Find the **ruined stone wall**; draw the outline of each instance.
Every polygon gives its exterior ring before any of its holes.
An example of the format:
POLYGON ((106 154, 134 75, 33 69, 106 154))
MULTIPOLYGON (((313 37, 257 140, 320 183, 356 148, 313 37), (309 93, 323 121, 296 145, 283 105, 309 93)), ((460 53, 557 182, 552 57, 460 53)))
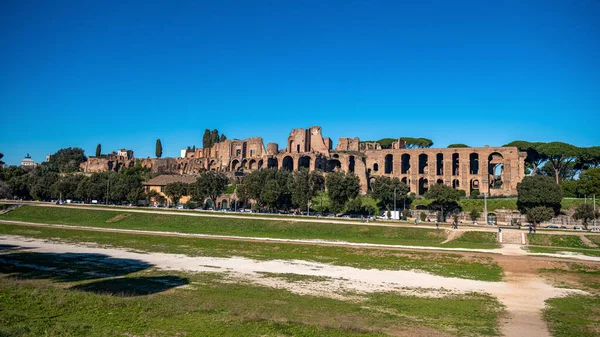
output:
POLYGON ((360 139, 357 137, 353 139, 344 137, 340 138, 339 139, 336 147, 336 151, 359 151, 360 149, 360 139))

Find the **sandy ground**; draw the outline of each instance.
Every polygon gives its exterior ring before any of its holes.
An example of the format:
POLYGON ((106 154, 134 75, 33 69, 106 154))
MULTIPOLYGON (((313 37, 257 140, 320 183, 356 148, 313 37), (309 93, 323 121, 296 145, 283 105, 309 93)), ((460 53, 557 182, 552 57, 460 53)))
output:
POLYGON ((438 297, 450 293, 484 292, 496 297, 505 305, 510 317, 503 323, 502 330, 506 336, 550 336, 540 315, 540 310, 544 308, 546 299, 584 292, 579 290, 556 288, 546 283, 539 277, 532 273, 506 272, 506 282, 488 282, 444 277, 416 271, 367 270, 299 260, 277 260, 261 261, 238 257, 225 258, 205 257, 191 257, 179 254, 145 253, 132 252, 122 249, 102 248, 92 245, 76 245, 7 235, 0 236, 0 244, 19 246, 31 252, 103 254, 113 258, 131 259, 149 263, 160 269, 188 272, 220 272, 227 273, 232 281, 242 280, 262 285, 283 289, 300 294, 305 294, 351 300, 365 293, 384 291, 392 291, 412 295, 438 297), (299 282, 275 275, 283 273, 320 277, 317 283, 313 280, 299 282))

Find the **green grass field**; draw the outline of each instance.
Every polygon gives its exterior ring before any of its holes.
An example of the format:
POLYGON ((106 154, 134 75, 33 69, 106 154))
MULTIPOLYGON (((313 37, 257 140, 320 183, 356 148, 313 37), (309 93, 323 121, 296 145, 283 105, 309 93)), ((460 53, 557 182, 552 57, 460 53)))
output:
MULTIPOLYGON (((89 226, 94 227, 159 231, 252 237, 261 237, 295 239, 318 239, 365 243, 423 246, 439 246, 446 239, 449 232, 445 230, 394 227, 302 222, 255 219, 243 219, 162 214, 150 214, 103 210, 89 210, 83 209, 25 206, 0 216, 0 220, 14 220, 41 223, 89 226)), ((476 242, 477 248, 493 248, 497 247, 495 240, 476 242)), ((457 242, 452 247, 470 248, 475 244, 463 241, 462 246, 457 242)))
POLYGON ((597 337, 600 331, 600 296, 573 295, 563 298, 557 298, 546 301, 547 307, 544 313, 544 320, 549 324, 549 329, 554 337, 597 337))
POLYGON ((564 252, 569 253, 573 253, 585 255, 590 256, 600 257, 600 249, 580 249, 572 248, 550 247, 542 247, 530 246, 526 248, 533 253, 543 253, 560 254, 564 252))
POLYGON ((490 281, 501 281, 503 274, 502 269, 490 257, 465 257, 459 254, 416 252, 370 249, 277 243, 268 243, 192 238, 97 232, 65 229, 41 228, 0 224, 0 234, 7 234, 38 238, 52 238, 74 243, 81 242, 93 242, 105 246, 129 248, 139 251, 185 254, 191 256, 201 256, 224 257, 238 256, 261 260, 278 259, 290 260, 297 259, 367 269, 371 268, 393 270, 422 270, 436 275, 490 281))
MULTIPOLYGON (((499 209, 517 210, 517 198, 487 198, 487 205, 488 211, 493 211, 499 209)), ((475 209, 483 212, 484 204, 484 199, 473 199, 463 198, 458 202, 464 212, 469 212, 475 209)), ((562 209, 565 210, 571 209, 582 203, 586 202, 584 198, 563 198, 562 203, 562 209)), ((411 205, 414 210, 416 206, 426 206, 430 204, 432 200, 421 198, 419 199, 415 199, 411 205)), ((598 200, 596 205, 600 206, 600 200, 598 200)), ((591 203, 591 200, 586 201, 591 203)))
POLYGON ((498 248, 502 246, 497 242, 497 233, 493 232, 486 232, 468 231, 470 232, 465 232, 457 238, 449 242, 442 245, 444 247, 463 247, 476 248, 489 249, 490 247, 494 247, 498 248))
POLYGON ((538 234, 528 234, 529 244, 535 246, 561 247, 570 248, 591 248, 582 241, 580 237, 576 235, 544 234, 536 233, 538 234))

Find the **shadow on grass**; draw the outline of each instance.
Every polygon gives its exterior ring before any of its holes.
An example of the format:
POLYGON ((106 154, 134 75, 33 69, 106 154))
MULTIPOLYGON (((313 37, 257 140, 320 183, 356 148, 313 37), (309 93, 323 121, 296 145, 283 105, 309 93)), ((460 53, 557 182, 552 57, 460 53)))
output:
POLYGON ((14 250, 24 250, 29 249, 29 248, 12 245, 4 244, 0 244, 0 252, 2 252, 14 250))
POLYGON ((100 294, 127 297, 139 296, 153 294, 161 292, 190 283, 188 279, 175 276, 158 276, 156 277, 139 277, 107 279, 79 285, 70 288, 70 289, 95 293, 100 294))
MULTIPOLYGON (((49 279, 58 282, 72 282, 127 275, 127 274, 144 270, 152 267, 153 265, 144 261, 129 259, 125 259, 113 258, 107 255, 101 254, 69 253, 63 253, 59 254, 51 253, 19 252, 0 254, 0 274, 8 274, 10 278, 33 279, 49 279)), ((14 251, 16 248, 7 247, 14 251)))

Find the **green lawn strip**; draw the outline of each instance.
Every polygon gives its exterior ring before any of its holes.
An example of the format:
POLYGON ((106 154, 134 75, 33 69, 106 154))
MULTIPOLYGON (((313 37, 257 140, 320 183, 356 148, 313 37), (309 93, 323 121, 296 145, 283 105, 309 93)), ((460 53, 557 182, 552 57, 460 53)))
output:
MULTIPOLYGON (((577 281, 576 288, 594 292, 600 290, 600 266, 596 267, 597 266, 586 265, 575 263, 564 263, 561 267, 553 268, 543 268, 538 271, 544 275, 552 275, 554 274, 574 276, 577 281)), ((573 287, 569 284, 566 284, 567 287, 573 287)))
MULTIPOLYGON (((487 207, 488 211, 494 211, 498 209, 517 210, 517 198, 487 198, 487 207)), ((482 211, 484 207, 484 199, 480 198, 475 199, 461 198, 459 201, 459 205, 464 212, 469 212, 475 209, 482 211)), ((587 201, 583 198, 563 198, 561 204, 561 209, 566 210, 571 209, 587 201)), ((418 198, 413 201, 410 208, 414 209, 418 206, 427 206, 431 203, 431 199, 418 198)), ((600 207, 600 199, 597 203, 600 207)), ((591 203, 589 198, 587 202, 591 203)))
POLYGON ((564 248, 589 248, 581 239, 578 235, 571 235, 549 234, 542 234, 538 233, 536 234, 528 234, 528 240, 530 245, 537 246, 566 247, 564 248))
POLYGON ((420 270, 441 276, 490 281, 500 281, 504 272, 490 257, 467 257, 457 254, 399 251, 376 249, 369 249, 278 243, 268 243, 176 237, 114 233, 106 233, 90 231, 52 228, 45 228, 0 224, 0 233, 39 238, 55 238, 72 242, 93 242, 107 246, 127 248, 142 251, 185 254, 192 256, 202 256, 225 257, 238 256, 261 260, 278 259, 298 259, 366 269, 407 270, 420 270))
POLYGON ((585 237, 597 245, 599 245, 600 247, 600 235, 586 235, 585 237))
POLYGON ((0 334, 8 336, 33 336, 42 335, 65 336, 140 336, 144 335, 159 336, 345 336, 378 336, 405 330, 427 334, 430 330, 420 330, 419 327, 431 328, 462 336, 482 335, 487 336, 498 335, 499 318, 503 315, 503 308, 495 298, 480 294, 452 295, 441 298, 423 298, 392 293, 360 294, 362 301, 349 301, 299 295, 283 290, 223 279, 224 275, 211 273, 188 274, 147 270, 127 275, 123 278, 107 278, 70 282, 49 281, 46 277, 24 279, 17 273, 4 273, 0 278, 0 334), (131 294, 131 285, 145 288, 150 295, 131 294), (185 283, 186 288, 172 288, 185 283), (176 280, 172 285, 164 280, 176 280))
POLYGON ((574 336, 581 337, 597 337, 600 330, 600 296, 571 295, 567 297, 550 299, 546 301, 547 306, 544 311, 543 316, 548 325, 551 332, 554 337, 570 337, 574 336))
POLYGON ((24 206, 7 214, 1 215, 0 220, 12 220, 41 223, 89 226, 107 228, 128 229, 221 235, 230 235, 252 237, 262 237, 296 239, 318 239, 365 243, 405 245, 438 246, 446 239, 448 232, 444 230, 398 227, 370 226, 284 221, 279 221, 255 219, 236 219, 217 217, 197 217, 181 215, 135 213, 103 210, 88 210, 82 209, 24 206))
POLYGON ((527 248, 530 252, 535 253, 543 253, 560 254, 563 252, 571 253, 575 253, 589 256, 600 257, 600 250, 596 249, 579 249, 571 248, 549 247, 542 247, 528 246, 527 248))
POLYGON ((442 245, 444 247, 458 247, 462 248, 485 249, 489 249, 500 248, 501 246, 497 241, 497 233, 493 232, 488 232, 468 231, 470 232, 465 232, 457 238, 449 242, 442 245))

